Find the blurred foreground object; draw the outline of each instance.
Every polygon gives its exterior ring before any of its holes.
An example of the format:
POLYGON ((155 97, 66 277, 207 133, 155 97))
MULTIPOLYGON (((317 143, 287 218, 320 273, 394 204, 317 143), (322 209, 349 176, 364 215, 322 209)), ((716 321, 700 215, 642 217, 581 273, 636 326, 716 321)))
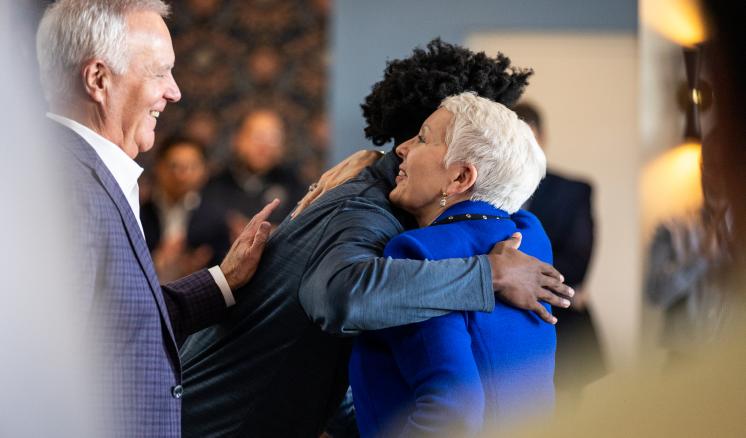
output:
POLYGON ((743 261, 746 250, 746 197, 743 192, 746 187, 746 173, 742 170, 746 159, 744 112, 746 65, 743 55, 746 51, 743 24, 746 20, 746 10, 742 3, 707 0, 702 3, 710 16, 713 40, 708 49, 715 50, 712 58, 714 99, 719 134, 712 143, 705 144, 720 157, 720 168, 713 169, 707 161, 702 162, 704 179, 714 170, 723 177, 725 197, 732 216, 732 231, 726 241, 732 257, 718 280, 724 292, 722 306, 725 311, 721 321, 719 341, 706 345, 693 345, 690 351, 692 360, 674 369, 668 369, 663 375, 653 367, 636 375, 612 381, 597 390, 592 400, 575 415, 564 416, 551 425, 530 431, 511 433, 513 437, 661 437, 677 436, 692 437, 746 437, 746 422, 743 414, 746 410, 746 380, 743 376, 746 353, 746 266, 743 261))
POLYGON ((703 198, 702 206, 693 213, 669 220, 660 225, 654 234, 648 259, 645 289, 646 296, 651 302, 664 310, 664 325, 661 343, 670 352, 669 360, 690 356, 693 345, 701 343, 710 343, 719 338, 726 308, 725 301, 729 285, 723 284, 732 265, 732 219, 729 204, 725 196, 725 188, 723 176, 724 164, 718 154, 719 131, 715 131, 707 139, 702 148, 702 163, 701 182, 703 198))
POLYGON ((0 99, 8 103, 0 117, 3 158, 0 162, 0 201, 3 207, 0 217, 0 240, 3 250, 0 256, 0 272, 3 282, 0 292, 0 349, 2 353, 2 372, 0 378, 0 437, 94 437, 92 424, 100 414, 87 398, 90 388, 88 377, 93 368, 91 352, 85 338, 69 264, 76 255, 71 251, 69 231, 72 218, 67 215, 56 165, 49 150, 39 146, 48 143, 35 115, 43 114, 41 92, 36 81, 33 46, 35 25, 28 2, 0 2, 0 53, 3 67, 0 71, 0 99))
MULTIPOLYGON (((746 436, 746 423, 742 417, 746 409, 746 381, 743 377, 743 371, 746 360, 746 346, 743 342, 746 326, 742 318, 729 324, 728 341, 697 351, 698 360, 662 374, 649 368, 644 372, 612 378, 590 394, 588 403, 583 403, 577 412, 560 417, 552 424, 520 432, 514 431, 505 436, 524 438, 533 437, 603 437, 607 438, 650 437, 724 437, 733 438, 746 436)), ((744 309, 744 303, 740 302, 737 306, 744 309)), ((745 279, 741 278, 740 285, 744 284, 745 279)))

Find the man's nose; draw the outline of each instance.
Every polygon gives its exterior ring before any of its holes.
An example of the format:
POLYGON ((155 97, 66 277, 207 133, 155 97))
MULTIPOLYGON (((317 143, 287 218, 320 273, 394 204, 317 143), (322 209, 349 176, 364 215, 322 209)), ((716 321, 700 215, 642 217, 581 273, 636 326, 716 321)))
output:
POLYGON ((181 93, 179 88, 174 78, 171 74, 169 83, 164 96, 168 101, 173 103, 178 102, 181 98, 181 93))

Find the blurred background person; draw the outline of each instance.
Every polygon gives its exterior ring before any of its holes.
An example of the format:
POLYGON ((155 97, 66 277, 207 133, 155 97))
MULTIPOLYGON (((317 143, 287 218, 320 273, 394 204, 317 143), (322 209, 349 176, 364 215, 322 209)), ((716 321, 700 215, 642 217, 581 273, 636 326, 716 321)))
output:
POLYGON ((140 213, 141 220, 148 247, 151 252, 156 269, 161 281, 171 281, 207 266, 212 256, 211 250, 206 245, 189 251, 186 247, 186 239, 188 224, 201 201, 200 191, 206 181, 207 173, 205 149, 198 141, 182 137, 171 137, 163 142, 156 152, 156 158, 153 169, 154 184, 150 191, 149 198, 142 203, 140 213))
POLYGON ((281 199, 280 205, 270 218, 271 224, 276 225, 289 213, 306 190, 299 178, 296 169, 286 163, 285 128, 283 121, 277 111, 267 108, 251 110, 245 115, 232 139, 232 157, 225 169, 211 178, 203 189, 201 202, 188 226, 188 247, 193 248, 207 247, 212 253, 213 260, 218 260, 226 253, 233 238, 245 227, 251 214, 273 199, 281 199))
MULTIPOLYGON (((571 299, 572 305, 569 309, 554 308, 553 313, 558 317, 557 332, 556 371, 555 378, 559 396, 579 397, 582 387, 604 375, 606 371, 600 344, 587 302, 589 292, 582 290, 593 251, 594 239, 594 227, 592 201, 592 188, 589 183, 563 176, 548 168, 546 176, 524 207, 535 214, 541 221, 551 241, 554 258, 554 265, 565 277, 565 282, 576 290, 576 295, 571 299)), ((531 127, 540 146, 546 150, 546 139, 541 114, 537 107, 529 103, 521 102, 513 110, 531 127)))
POLYGON ((665 221, 657 227, 650 245, 645 280, 645 297, 663 311, 663 326, 659 341, 660 345, 667 351, 667 366, 677 366, 696 357, 697 347, 715 342, 721 337, 722 326, 725 318, 728 283, 728 272, 732 268, 734 244, 732 231, 733 221, 725 183, 726 169, 719 147, 723 142, 723 130, 716 127, 703 143, 701 161, 701 185, 703 198, 701 207, 686 215, 675 217, 665 221))

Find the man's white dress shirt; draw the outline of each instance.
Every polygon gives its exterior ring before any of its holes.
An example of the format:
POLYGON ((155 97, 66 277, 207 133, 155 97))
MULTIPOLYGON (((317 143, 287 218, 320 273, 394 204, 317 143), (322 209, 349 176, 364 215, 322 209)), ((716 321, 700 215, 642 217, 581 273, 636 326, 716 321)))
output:
MULTIPOLYGON (((140 217, 139 187, 137 181, 144 170, 117 145, 80 123, 68 118, 51 113, 47 113, 48 118, 70 129, 79 135, 92 147, 114 178, 128 202, 144 238, 144 234, 140 217)), ((228 307, 235 305, 235 299, 226 279, 219 266, 214 266, 208 270, 219 287, 228 307)))

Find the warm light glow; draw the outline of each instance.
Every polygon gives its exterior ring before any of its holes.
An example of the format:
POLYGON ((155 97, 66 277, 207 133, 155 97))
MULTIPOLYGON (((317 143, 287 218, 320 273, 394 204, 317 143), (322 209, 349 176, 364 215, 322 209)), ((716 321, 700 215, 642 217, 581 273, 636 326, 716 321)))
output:
POLYGON ((648 232, 652 231, 653 227, 663 220, 693 211, 700 207, 702 203, 701 176, 701 143, 686 143, 667 151, 662 155, 647 164, 643 169, 640 187, 643 212, 643 229, 648 232))
POLYGON ((692 89, 691 92, 691 96, 692 102, 696 105, 700 105, 702 101, 702 95, 700 90, 696 89, 692 89))
POLYGON ((683 46, 692 46, 703 42, 707 36, 704 20, 699 2, 695 0, 641 0, 640 5, 640 11, 642 22, 667 38, 683 46))

